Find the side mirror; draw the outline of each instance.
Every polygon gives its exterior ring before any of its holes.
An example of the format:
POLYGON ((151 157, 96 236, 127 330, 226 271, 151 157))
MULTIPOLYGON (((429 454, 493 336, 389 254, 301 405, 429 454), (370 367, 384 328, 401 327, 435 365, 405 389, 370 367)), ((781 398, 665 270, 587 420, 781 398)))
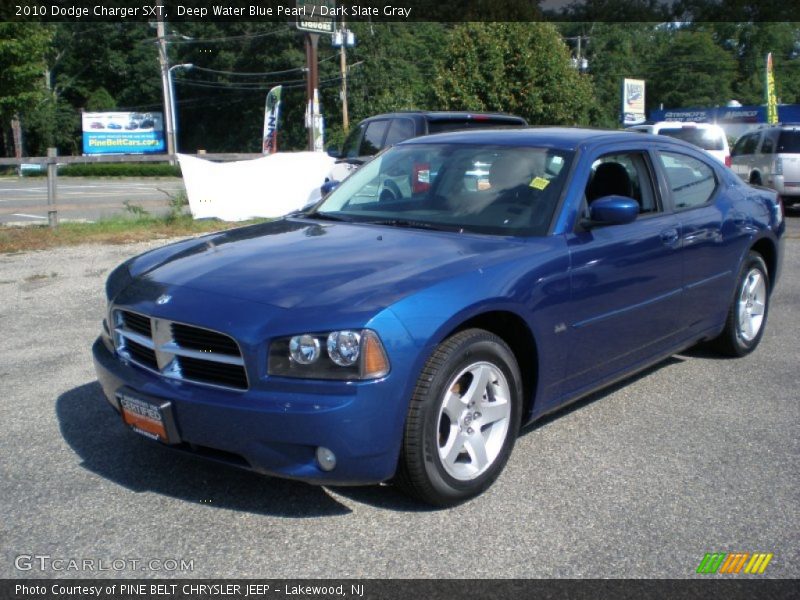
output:
POLYGON ((630 223, 636 219, 639 213, 639 204, 631 198, 617 195, 611 195, 599 198, 593 201, 589 206, 590 218, 589 222, 584 224, 589 226, 604 225, 617 225, 630 223))
POLYGON ((332 146, 327 149, 327 155, 333 158, 338 159, 342 157, 342 153, 338 147, 332 146))
POLYGON ((342 182, 328 179, 323 184, 320 189, 321 193, 323 197, 325 196, 335 189, 342 182))

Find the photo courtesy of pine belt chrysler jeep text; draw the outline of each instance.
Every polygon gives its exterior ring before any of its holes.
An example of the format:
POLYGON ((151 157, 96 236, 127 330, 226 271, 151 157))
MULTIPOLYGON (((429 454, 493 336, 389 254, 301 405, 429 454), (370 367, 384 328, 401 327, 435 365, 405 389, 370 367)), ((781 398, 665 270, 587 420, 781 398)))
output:
POLYGON ((752 187, 703 150, 677 139, 638 133, 552 128, 460 131, 403 141, 370 161, 313 208, 275 221, 180 241, 129 260, 112 272, 107 283, 108 308, 101 335, 93 347, 97 375, 109 402, 131 429, 163 445, 267 474, 322 484, 371 484, 390 480, 427 503, 448 506, 477 495, 493 483, 507 462, 520 427, 576 399, 706 340, 727 355, 741 356, 755 349, 765 331, 770 297, 781 271, 785 222, 775 191, 752 187))

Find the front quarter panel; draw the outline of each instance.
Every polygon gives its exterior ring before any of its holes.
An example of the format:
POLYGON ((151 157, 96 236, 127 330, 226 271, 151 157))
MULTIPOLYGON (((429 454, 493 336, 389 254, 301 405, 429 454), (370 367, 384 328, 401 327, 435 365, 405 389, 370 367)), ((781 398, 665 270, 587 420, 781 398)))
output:
POLYGON ((390 308, 406 328, 418 352, 410 372, 409 386, 406 395, 409 399, 416 379, 436 346, 471 319, 486 313, 501 311, 513 313, 524 320, 532 335, 539 351, 534 396, 537 403, 557 396, 559 384, 563 378, 566 347, 565 338, 563 334, 564 308, 569 298, 568 257, 563 236, 531 238, 526 241, 524 251, 513 260, 484 269, 480 268, 458 277, 427 288, 394 304, 390 308))

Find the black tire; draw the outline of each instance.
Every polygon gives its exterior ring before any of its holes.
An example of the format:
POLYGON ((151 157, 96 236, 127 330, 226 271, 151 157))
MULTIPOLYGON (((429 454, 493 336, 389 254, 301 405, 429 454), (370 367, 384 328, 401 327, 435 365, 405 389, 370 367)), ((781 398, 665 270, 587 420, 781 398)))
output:
POLYGON ((770 284, 768 271, 762 257, 758 253, 750 252, 742 265, 735 293, 730 305, 724 330, 712 343, 720 353, 728 356, 741 357, 753 351, 758 345, 763 335, 767 321, 770 293, 770 284), (757 311, 759 302, 764 306, 759 319, 753 317, 757 311), (746 291, 746 287, 755 288, 752 292, 746 291), (759 277, 763 287, 758 282, 759 277))
POLYGON ((450 506, 480 494, 494 482, 507 462, 519 431, 522 407, 522 385, 517 361, 507 344, 497 336, 482 329, 469 329, 455 334, 440 344, 427 362, 418 380, 409 406, 396 482, 408 493, 428 503, 439 506, 450 506), (458 419, 449 416, 459 414, 458 419))

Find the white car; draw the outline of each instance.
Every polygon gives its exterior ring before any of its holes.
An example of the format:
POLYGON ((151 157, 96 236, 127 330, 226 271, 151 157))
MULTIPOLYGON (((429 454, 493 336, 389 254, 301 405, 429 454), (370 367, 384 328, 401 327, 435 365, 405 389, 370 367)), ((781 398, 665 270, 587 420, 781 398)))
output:
POLYGON ((627 128, 628 130, 667 136, 683 140, 701 148, 725 165, 731 167, 731 155, 727 137, 723 129, 719 125, 693 122, 663 121, 650 124, 638 125, 627 128))

